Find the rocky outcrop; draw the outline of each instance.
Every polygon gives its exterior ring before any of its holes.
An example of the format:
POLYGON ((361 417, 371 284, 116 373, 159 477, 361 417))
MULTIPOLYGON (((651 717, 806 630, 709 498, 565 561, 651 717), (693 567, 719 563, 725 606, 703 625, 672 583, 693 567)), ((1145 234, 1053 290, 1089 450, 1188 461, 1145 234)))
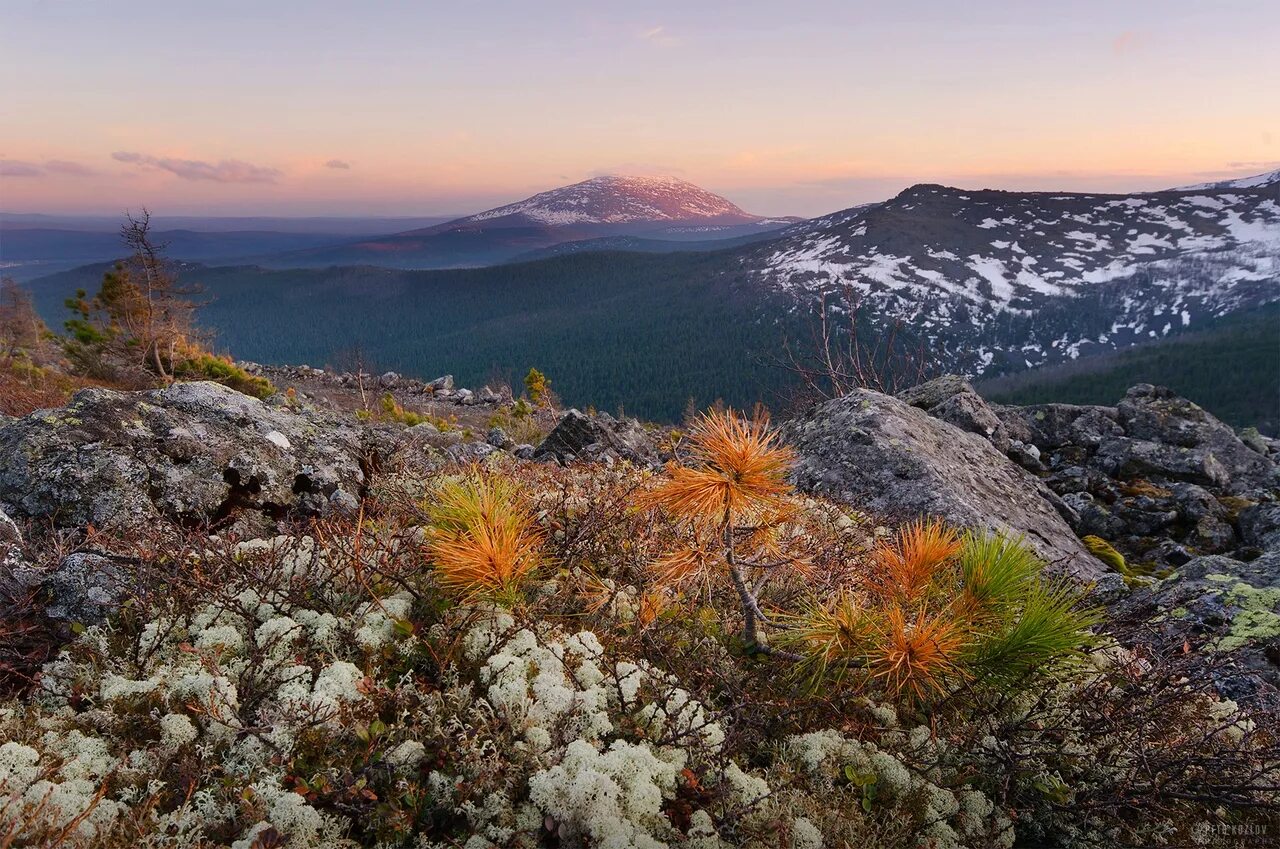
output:
POLYGON ((962 526, 984 527, 1025 537, 1048 562, 1078 578, 1089 579, 1102 573, 1104 566, 1085 549, 1059 512, 1056 498, 1044 485, 997 450, 986 437, 941 420, 894 397, 866 390, 820 404, 802 417, 783 426, 784 439, 799 453, 794 475, 797 486, 804 491, 849 503, 869 511, 904 518, 932 515, 962 526))
POLYGON ((486 386, 477 391, 455 387, 454 376, 447 374, 429 381, 404 376, 394 371, 388 371, 378 375, 362 372, 354 373, 315 368, 307 365, 293 366, 273 366, 243 361, 236 364, 252 374, 262 376, 277 384, 299 384, 312 390, 328 388, 363 389, 369 392, 389 392, 398 399, 407 401, 424 395, 433 401, 464 406, 486 405, 491 406, 510 403, 510 396, 486 386))
POLYGON ((927 411, 933 416, 965 431, 978 434, 988 439, 1001 451, 1007 451, 1011 441, 1001 419, 964 378, 957 375, 945 375, 900 392, 896 397, 910 405, 927 411))
POLYGON ((570 409, 561 416, 556 426, 536 448, 531 456, 535 459, 553 459, 564 464, 576 460, 610 460, 625 459, 636 464, 656 465, 660 460, 654 440, 635 419, 617 419, 605 413, 589 416, 575 409, 570 409))
POLYGON ((1144 384, 1132 387, 1115 407, 1056 404, 993 407, 1011 438, 1037 447, 1042 461, 1043 481, 1072 507, 1078 517, 1073 524, 1079 533, 1102 536, 1128 557, 1155 571, 1180 565, 1196 555, 1229 554, 1247 560, 1280 544, 1279 473, 1274 455, 1245 443, 1232 429, 1201 408, 1165 388, 1144 384))
POLYGON ((326 514, 335 498, 344 503, 361 495, 376 445, 371 429, 314 412, 274 407, 214 383, 180 383, 161 390, 131 393, 94 389, 81 391, 64 409, 39 411, 0 429, 0 502, 15 516, 50 520, 61 526, 137 527, 163 516, 189 524, 218 521, 247 508, 270 516, 326 514))

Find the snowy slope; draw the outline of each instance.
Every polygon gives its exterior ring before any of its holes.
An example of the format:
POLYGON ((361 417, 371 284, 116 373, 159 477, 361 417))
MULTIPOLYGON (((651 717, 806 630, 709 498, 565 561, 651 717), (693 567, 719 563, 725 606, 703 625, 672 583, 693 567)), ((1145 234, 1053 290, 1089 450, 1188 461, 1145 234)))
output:
POLYGON ((1167 335, 1201 320, 1280 298, 1280 183, 1255 188, 1188 190, 1129 195, 1101 195, 967 191, 934 185, 915 186, 883 204, 836 214, 788 229, 782 238, 747 250, 740 261, 756 283, 802 307, 836 291, 849 291, 860 301, 864 315, 902 321, 919 334, 944 364, 975 374, 1022 369, 1167 335))
POLYGON ((603 176, 543 192, 517 202, 427 228, 396 233, 347 244, 265 258, 268 264, 285 267, 364 264, 404 268, 442 268, 484 266, 504 262, 565 243, 609 237, 632 236, 674 241, 730 239, 781 230, 797 219, 771 219, 749 214, 724 198, 688 182, 672 177, 603 176))
POLYGON ((515 216, 542 224, 559 225, 592 223, 601 224, 710 220, 724 223, 757 221, 759 217, 747 213, 726 199, 693 184, 673 177, 603 176, 543 192, 521 201, 464 218, 459 223, 479 222, 515 216))
POLYGON ((1280 184, 1280 169, 1273 171, 1244 178, 1199 184, 1177 188, 1173 191, 1192 191, 1260 188, 1280 184))

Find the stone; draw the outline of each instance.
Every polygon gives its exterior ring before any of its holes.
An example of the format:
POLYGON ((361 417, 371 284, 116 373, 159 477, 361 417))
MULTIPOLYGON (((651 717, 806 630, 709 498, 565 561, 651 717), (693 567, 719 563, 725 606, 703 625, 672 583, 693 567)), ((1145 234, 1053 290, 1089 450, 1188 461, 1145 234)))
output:
POLYGON ((512 450, 512 454, 517 458, 523 460, 533 460, 536 450, 535 446, 526 443, 517 445, 512 450))
POLYGON ((508 435, 504 429, 499 426, 495 426, 490 428, 486 435, 486 442, 493 447, 504 450, 514 446, 514 442, 508 435))
POLYGON ((64 557, 57 567, 43 576, 41 588, 46 597, 45 614, 51 619, 88 625, 101 624, 109 614, 115 611, 131 589, 127 571, 113 559, 96 553, 80 552, 64 557))
POLYGON ((1270 453, 1270 447, 1267 440, 1259 431, 1256 427, 1247 427, 1240 430, 1239 437, 1241 442, 1251 449, 1260 454, 1265 456, 1270 453))
POLYGON ((1242 539, 1247 544, 1263 550, 1280 550, 1280 502, 1263 502, 1246 508, 1240 512, 1238 520, 1242 539))
POLYGON ((1041 451, 1033 444, 1025 443, 1020 440, 1011 440, 1005 454, 1012 460, 1022 467, 1034 473, 1046 471, 1047 468, 1041 459, 1041 451))
POLYGON ((399 374, 393 371, 389 371, 379 376, 379 385, 384 388, 392 388, 396 386, 400 383, 401 378, 399 374))
POLYGON ((637 464, 653 466, 658 464, 658 452, 653 440, 635 419, 617 420, 607 414, 587 415, 575 409, 570 409, 561 416, 556 426, 538 446, 533 454, 535 459, 553 458, 563 464, 578 459, 601 459, 608 453, 637 464))
POLYGON ((818 405, 800 418, 783 425, 783 437, 798 453, 793 479, 801 491, 831 498, 873 513, 904 519, 933 516, 959 526, 989 529, 1025 537, 1028 543, 1051 565, 1085 581, 1102 574, 1104 566, 1085 549, 1055 506, 1055 497, 1044 484, 1011 462, 984 437, 962 430, 896 398, 867 390, 860 390, 818 405))
POLYGON ((485 442, 467 442, 445 448, 446 455, 455 462, 462 463, 472 463, 479 462, 491 455, 500 452, 498 448, 485 442))
POLYGON ((1140 384, 1129 389, 1124 398, 1117 406, 1118 419, 1131 439, 1157 443, 1165 449, 1186 449, 1193 465, 1203 468, 1210 474, 1210 482, 1229 487, 1233 491, 1280 486, 1280 475, 1274 462, 1245 445, 1231 428, 1192 402, 1163 387, 1140 384))
POLYGON ((454 389, 454 377, 450 374, 446 374, 431 381, 426 384, 426 388, 435 392, 446 391, 450 391, 454 389))
POLYGON ((1118 616, 1148 622, 1149 639, 1179 647, 1187 638, 1199 644, 1195 650, 1204 653, 1229 652, 1239 672, 1218 684, 1223 695, 1236 693, 1273 710, 1280 708, 1280 665, 1269 658, 1280 645, 1280 551, 1274 551, 1247 562, 1220 555, 1197 556, 1178 567, 1172 575, 1150 586, 1138 589, 1113 609, 1118 616))
POLYGON ((358 515, 361 504, 359 499, 342 489, 336 489, 329 497, 331 512, 337 515, 349 518, 358 515))
POLYGON ((963 430, 981 435, 991 441, 999 451, 1007 451, 1011 442, 1003 423, 994 411, 963 377, 956 375, 944 375, 898 393, 899 399, 963 430))
POLYGON ((1062 404, 1044 404, 1023 407, 1001 406, 993 408, 1004 424, 1011 438, 1035 445, 1043 452, 1072 445, 1093 448, 1114 437, 1122 436, 1124 432, 1117 420, 1118 412, 1115 408, 1062 404))
POLYGON ((373 430, 346 419, 313 411, 276 408, 214 382, 193 382, 145 392, 119 392, 96 388, 79 391, 63 409, 37 411, 0 431, 0 499, 15 516, 48 521, 66 527, 126 528, 147 525, 162 517, 186 523, 218 522, 239 511, 252 510, 272 516, 324 514, 336 489, 359 494, 367 484, 365 469, 374 445, 373 430))

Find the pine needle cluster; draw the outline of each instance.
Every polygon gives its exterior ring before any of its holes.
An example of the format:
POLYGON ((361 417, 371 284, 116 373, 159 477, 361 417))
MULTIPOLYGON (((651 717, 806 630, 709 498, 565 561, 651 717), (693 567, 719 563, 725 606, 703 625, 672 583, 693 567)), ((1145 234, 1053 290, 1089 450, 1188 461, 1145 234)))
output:
POLYGON ((892 695, 917 703, 962 691, 1016 690, 1079 659, 1097 617, 1081 607, 1070 586, 1044 578, 1044 564, 1024 542, 996 534, 961 534, 937 521, 921 521, 906 526, 872 553, 868 585, 826 603, 812 602, 806 610, 790 617, 777 642, 803 657, 795 671, 813 689, 855 681, 860 685, 879 685, 892 695))
POLYGON ((447 483, 439 490, 436 501, 429 511, 431 532, 428 547, 438 583, 448 595, 465 600, 483 598, 511 602, 517 598, 522 584, 541 566, 543 536, 537 528, 532 510, 514 482, 500 475, 475 472, 466 479, 447 483))

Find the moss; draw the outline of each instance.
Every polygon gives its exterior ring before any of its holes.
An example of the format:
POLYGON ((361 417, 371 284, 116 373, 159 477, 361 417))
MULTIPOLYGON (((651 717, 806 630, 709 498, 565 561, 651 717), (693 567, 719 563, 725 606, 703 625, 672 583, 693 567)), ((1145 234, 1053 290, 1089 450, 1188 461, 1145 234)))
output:
POLYGON ((1240 648, 1254 641, 1271 639, 1280 635, 1280 615, 1275 612, 1280 603, 1280 588, 1257 588, 1245 582, 1235 582, 1223 596, 1223 600, 1239 609, 1232 620, 1230 633, 1218 641, 1215 648, 1226 651, 1240 648))
POLYGON ((1166 498, 1172 495, 1171 490, 1157 486, 1148 481, 1143 480, 1139 480, 1123 485, 1121 489, 1123 493, 1129 496, 1146 496, 1154 498, 1166 498))
POLYGON ((1249 507, 1254 506, 1257 502, 1250 499, 1238 496, 1223 496, 1217 499, 1221 505, 1227 510, 1226 521, 1233 524, 1237 522, 1240 513, 1249 507))
POLYGON ((1133 577, 1127 565, 1124 556, 1106 541, 1095 535, 1088 535, 1081 539, 1086 548, 1097 558, 1117 572, 1128 577, 1133 577))
POLYGON ((173 371, 179 379, 198 380, 212 380, 242 393, 261 399, 265 398, 275 393, 276 389, 267 379, 248 373, 229 359, 208 354, 201 353, 177 363, 173 371))

